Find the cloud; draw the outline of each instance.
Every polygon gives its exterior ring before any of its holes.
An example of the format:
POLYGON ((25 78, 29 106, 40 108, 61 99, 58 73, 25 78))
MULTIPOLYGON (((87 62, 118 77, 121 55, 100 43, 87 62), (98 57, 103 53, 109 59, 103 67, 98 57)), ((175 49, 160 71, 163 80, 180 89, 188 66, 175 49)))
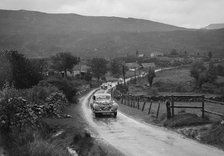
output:
POLYGON ((130 17, 147 19, 170 24, 175 25, 189 27, 201 27, 207 25, 211 23, 220 23, 224 22, 224 10, 223 8, 224 4, 224 0, 0 0, 0 8, 5 9, 22 9, 42 11, 46 12, 55 13, 74 13, 86 15, 97 16, 109 16, 130 17))

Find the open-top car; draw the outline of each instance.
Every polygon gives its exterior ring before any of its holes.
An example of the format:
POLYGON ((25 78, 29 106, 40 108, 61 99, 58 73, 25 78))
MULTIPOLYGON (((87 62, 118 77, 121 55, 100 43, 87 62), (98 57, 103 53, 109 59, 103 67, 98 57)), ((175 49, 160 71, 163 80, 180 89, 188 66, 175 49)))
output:
POLYGON ((102 114, 113 114, 114 118, 115 117, 117 116, 118 104, 113 101, 111 97, 111 94, 107 93, 96 93, 93 95, 93 99, 91 104, 90 102, 90 106, 92 110, 96 117, 97 117, 102 114))

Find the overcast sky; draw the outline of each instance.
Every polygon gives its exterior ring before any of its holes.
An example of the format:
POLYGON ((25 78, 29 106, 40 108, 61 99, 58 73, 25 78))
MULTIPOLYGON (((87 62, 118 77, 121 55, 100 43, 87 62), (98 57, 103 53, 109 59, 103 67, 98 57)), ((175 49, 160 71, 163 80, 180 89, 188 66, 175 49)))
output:
POLYGON ((180 26, 194 28, 198 28, 203 27, 211 23, 224 23, 224 0, 0 0, 0 9, 22 9, 39 11, 51 13, 75 13, 83 15, 100 16, 110 16, 129 17, 146 19, 160 22, 180 26))

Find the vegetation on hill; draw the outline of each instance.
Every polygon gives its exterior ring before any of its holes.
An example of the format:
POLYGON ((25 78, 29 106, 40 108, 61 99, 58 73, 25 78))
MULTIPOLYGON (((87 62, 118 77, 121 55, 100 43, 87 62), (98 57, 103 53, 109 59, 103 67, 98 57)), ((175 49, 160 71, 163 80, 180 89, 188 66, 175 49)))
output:
POLYGON ((88 17, 76 15, 44 14, 44 13, 24 11, 6 11, 2 10, 0 14, 0 49, 16 49, 23 52, 27 57, 45 57, 52 56, 61 51, 69 51, 75 55, 89 57, 110 57, 125 56, 128 54, 134 54, 137 49, 147 55, 153 52, 158 51, 166 53, 175 48, 179 51, 186 51, 194 54, 199 52, 201 54, 211 51, 215 55, 223 55, 224 30, 190 30, 144 20, 134 19, 127 19, 111 17, 88 17))
MULTIPOLYGON (((0 54, 1 66, 0 71, 1 75, 0 98, 0 135, 4 146, 10 155, 15 156, 21 155, 22 156, 31 156, 42 155, 53 156, 70 155, 67 149, 68 145, 67 141, 60 138, 55 139, 53 135, 58 129, 57 124, 56 126, 46 122, 46 119, 63 119, 72 117, 64 112, 65 108, 69 106, 73 103, 77 103, 77 92, 86 91, 86 87, 89 82, 71 77, 63 77, 60 73, 60 69, 64 71, 64 67, 70 69, 77 63, 77 58, 66 54, 66 62, 62 56, 55 62, 50 59, 45 60, 39 59, 29 59, 16 51, 5 51, 0 54), (62 66, 50 76, 47 74, 50 69, 49 63, 54 64, 59 64, 62 66), (61 59, 67 63, 71 63, 69 65, 61 63, 61 59)), ((85 140, 86 137, 82 137, 70 143, 78 146, 78 148, 83 150, 81 146, 80 140, 85 140)), ((74 134, 81 135, 83 132, 78 131, 74 134)), ((93 143, 93 138, 89 136, 87 138, 93 143)), ((79 114, 74 114, 75 118, 79 114)), ((80 120, 74 118, 73 121, 80 120)), ((82 141, 86 143, 87 141, 82 141)))

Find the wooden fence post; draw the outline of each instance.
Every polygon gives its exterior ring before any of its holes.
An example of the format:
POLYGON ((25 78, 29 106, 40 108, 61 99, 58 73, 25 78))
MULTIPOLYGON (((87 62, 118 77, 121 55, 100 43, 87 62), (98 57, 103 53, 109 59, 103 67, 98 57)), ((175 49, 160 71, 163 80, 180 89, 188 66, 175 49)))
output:
POLYGON ((133 94, 131 97, 131 107, 134 107, 135 100, 135 96, 133 94))
POLYGON ((150 100, 150 104, 148 112, 149 115, 151 111, 152 101, 153 100, 150 100))
POLYGON ((128 93, 128 104, 126 105, 130 106, 130 95, 128 93))
POLYGON ((123 99, 124 97, 122 93, 121 98, 121 104, 123 104, 123 99))
POLYGON ((202 118, 204 118, 204 109, 205 111, 204 106, 204 101, 205 103, 204 98, 204 94, 202 97, 202 118))
POLYGON ((137 108, 137 104, 136 106, 137 102, 137 96, 135 96, 134 103, 134 107, 137 108))
POLYGON ((174 117, 174 98, 172 94, 171 99, 172 111, 172 117, 174 117))
POLYGON ((168 99, 166 102, 167 115, 167 119, 171 118, 171 114, 170 105, 170 101, 168 99))
POLYGON ((140 99, 140 97, 137 97, 137 107, 139 110, 140 105, 139 107, 140 103, 139 105, 140 99))
POLYGON ((158 108, 157 109, 157 113, 156 117, 157 119, 159 115, 160 105, 161 102, 159 100, 158 108))
POLYGON ((145 106, 146 102, 146 99, 144 99, 144 102, 142 107, 142 111, 144 111, 145 106))
POLYGON ((132 107, 133 99, 133 95, 130 95, 130 107, 132 107))
POLYGON ((127 95, 124 95, 124 104, 127 105, 127 95))

